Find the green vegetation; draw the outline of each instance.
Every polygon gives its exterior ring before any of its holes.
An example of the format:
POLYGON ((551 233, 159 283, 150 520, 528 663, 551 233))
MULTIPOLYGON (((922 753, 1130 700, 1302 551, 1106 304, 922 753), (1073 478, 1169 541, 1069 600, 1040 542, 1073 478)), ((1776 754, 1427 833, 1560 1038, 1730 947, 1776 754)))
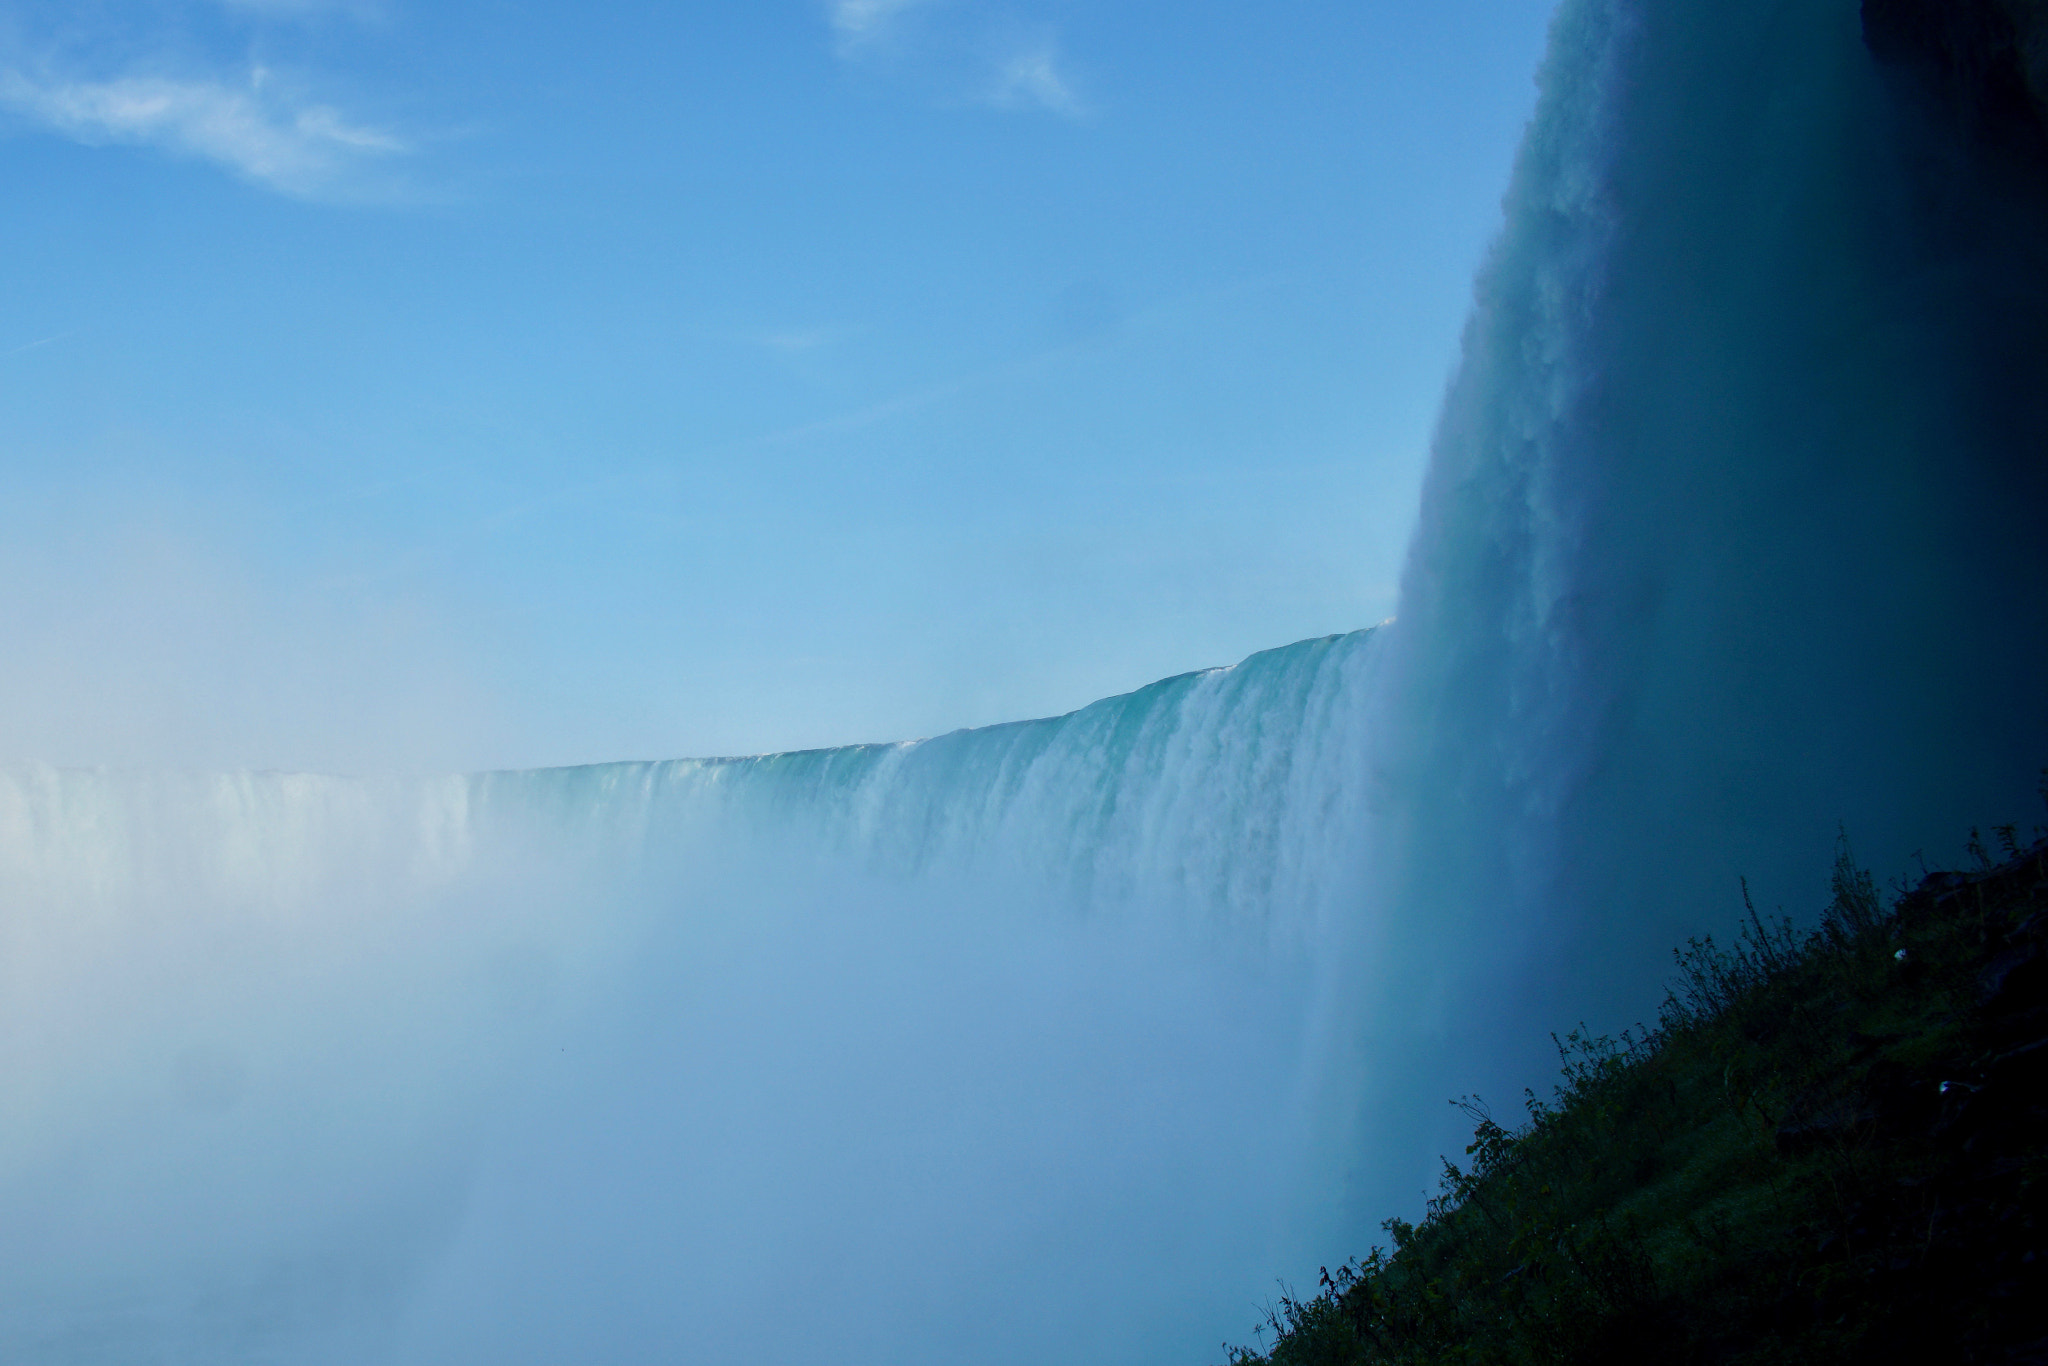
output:
POLYGON ((2048 1362, 2048 851, 2048 838, 2023 849, 2008 826, 1997 863, 1972 832, 1973 871, 1930 874, 1888 908, 1842 845, 1821 927, 1806 935, 1750 912, 1732 950, 1698 939, 1677 955, 1679 974, 1656 1028, 1614 1040, 1576 1032, 1560 1042, 1564 1076, 1550 1101, 1528 1094, 1528 1122, 1511 1131, 1474 1099, 1458 1102, 1477 1123, 1466 1170, 1446 1161, 1441 1191, 1419 1224, 1387 1220, 1393 1246, 1323 1275, 1312 1299, 1284 1293, 1260 1331, 1268 1353, 1226 1346, 1231 1366, 1350 1366, 1354 1363, 2048 1362))

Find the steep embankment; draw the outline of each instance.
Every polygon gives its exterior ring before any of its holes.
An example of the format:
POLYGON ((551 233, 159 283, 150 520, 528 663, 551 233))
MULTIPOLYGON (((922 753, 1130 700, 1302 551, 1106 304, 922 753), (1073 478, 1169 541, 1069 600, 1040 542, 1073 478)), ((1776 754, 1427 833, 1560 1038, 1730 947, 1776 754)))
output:
POLYGON ((1978 870, 1930 874, 1886 911, 1869 877, 1839 853, 1832 904, 1810 936, 1751 914, 1732 952, 1698 940, 1678 955, 1680 974, 1657 1029, 1617 1041, 1574 1033, 1560 1045, 1565 1074, 1551 1102, 1529 1097, 1530 1121, 1510 1132, 1475 1101, 1461 1102, 1477 1123, 1466 1172, 1447 1162, 1442 1190, 1419 1225, 1387 1221, 1395 1247, 1325 1275, 1314 1299, 1284 1296, 1269 1316, 1270 1355, 1231 1348, 1232 1366, 1452 1362, 2048 1362, 2048 953, 2048 838, 2021 851, 2011 827, 1995 832, 2009 857, 1994 866, 1973 833, 1978 870))

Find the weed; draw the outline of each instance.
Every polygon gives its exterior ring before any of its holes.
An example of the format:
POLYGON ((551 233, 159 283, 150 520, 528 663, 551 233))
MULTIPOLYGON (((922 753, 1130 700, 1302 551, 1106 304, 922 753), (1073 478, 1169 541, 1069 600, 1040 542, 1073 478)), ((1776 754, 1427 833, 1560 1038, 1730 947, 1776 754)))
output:
POLYGON ((2048 1041, 2038 1040, 2048 991, 2048 838, 2023 849, 2012 825, 1993 828, 2004 862, 1994 865, 1977 831, 1971 833, 1972 873, 1928 873, 1887 906, 1840 834, 1827 907, 1805 936, 1784 917, 1761 917, 1743 884, 1743 916, 1729 949, 1701 936, 1674 953, 1677 971, 1656 1025, 1601 1037, 1581 1025, 1555 1041, 1561 1073, 1549 1099, 1525 1092, 1527 1121, 1510 1129, 1476 1096, 1452 1101, 1474 1124, 1464 1168, 1449 1160, 1419 1224, 1391 1217, 1382 1226, 1393 1245, 1320 1272, 1313 1297, 1283 1290, 1257 1327, 1261 1351, 1225 1345, 1229 1366, 1471 1366, 1476 1363, 1992 1361, 2042 1332, 2031 1305, 2048 1303, 2048 1259, 2031 1259, 2033 1228, 2048 1223, 2048 1041))

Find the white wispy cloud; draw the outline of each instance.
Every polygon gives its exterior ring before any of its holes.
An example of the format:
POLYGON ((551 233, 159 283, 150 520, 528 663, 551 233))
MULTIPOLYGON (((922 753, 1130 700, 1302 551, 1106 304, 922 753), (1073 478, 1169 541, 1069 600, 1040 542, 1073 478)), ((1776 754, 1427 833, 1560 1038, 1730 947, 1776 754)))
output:
POLYGON ((989 103, 1008 108, 1039 108, 1067 117, 1078 117, 1086 111, 1070 81, 1062 74, 1057 47, 1050 40, 1016 51, 1001 63, 987 96, 989 103))
POLYGON ((100 80, 39 78, 14 70, 0 71, 0 105, 80 142, 152 145, 213 161, 253 181, 294 196, 315 197, 341 190, 349 175, 368 160, 407 151, 407 145, 392 133, 353 122, 333 107, 297 97, 258 66, 239 85, 213 79, 128 76, 100 80))
POLYGON ((1019 22, 1017 17, 969 0, 826 0, 826 13, 833 31, 837 55, 846 62, 925 89, 941 105, 976 104, 1006 109, 1048 112, 1075 119, 1087 113, 1086 105, 1066 69, 1053 29, 1019 22))
POLYGON ((858 44, 875 39, 900 15, 931 0, 830 0, 829 9, 830 22, 842 45, 858 44))

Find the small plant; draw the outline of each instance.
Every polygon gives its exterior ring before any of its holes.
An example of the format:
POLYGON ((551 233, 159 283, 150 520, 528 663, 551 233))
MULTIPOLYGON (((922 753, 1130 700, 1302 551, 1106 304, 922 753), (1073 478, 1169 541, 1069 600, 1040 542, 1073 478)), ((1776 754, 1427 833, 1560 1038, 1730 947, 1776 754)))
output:
POLYGON ((2033 1048, 2048 971, 2048 838, 2021 849, 2015 827, 1993 828, 2006 862, 1996 867, 1973 830, 1974 873, 1929 873, 1888 907, 1842 833, 1836 845, 1830 900, 1810 933, 1758 913, 1744 883, 1742 920, 1730 949, 1705 936, 1687 941, 1657 1025, 1603 1037, 1582 1025, 1558 1039, 1560 1076, 1549 1099, 1525 1091, 1527 1121, 1511 1128, 1473 1095, 1450 1102, 1473 1122, 1464 1168, 1448 1159, 1419 1224, 1392 1217, 1381 1225, 1393 1245, 1320 1272, 1313 1297, 1283 1290, 1257 1327, 1261 1350, 1225 1345, 1229 1366, 1475 1366, 1480 1363, 1997 1361, 2042 1330, 2028 1306, 2048 1302, 2048 1260, 2029 1260, 2035 1228, 2048 1225, 2048 1146, 2031 1107, 2048 1088, 2048 1049, 2033 1048))
POLYGON ((1965 847, 1980 869, 1989 869, 1992 861, 1982 841, 1980 833, 1976 827, 1972 827, 1965 847))

